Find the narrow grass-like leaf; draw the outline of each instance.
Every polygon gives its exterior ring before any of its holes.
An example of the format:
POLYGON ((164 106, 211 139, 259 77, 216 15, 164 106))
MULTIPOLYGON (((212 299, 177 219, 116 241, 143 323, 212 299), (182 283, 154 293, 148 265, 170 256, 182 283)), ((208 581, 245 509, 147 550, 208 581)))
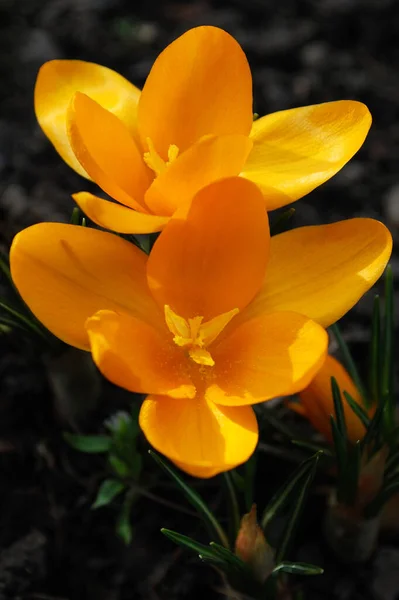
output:
POLYGON ((23 324, 19 321, 0 315, 0 324, 8 328, 9 331, 13 329, 18 329, 23 331, 26 333, 33 333, 28 328, 28 327, 23 324))
POLYGON ((239 571, 248 572, 248 568, 246 564, 237 556, 227 549, 220 545, 215 542, 210 542, 210 546, 217 556, 228 563, 234 568, 239 571))
POLYGON ((133 531, 130 518, 131 518, 131 510, 133 502, 136 497, 135 491, 131 490, 126 493, 123 504, 116 526, 116 532, 119 537, 128 545, 131 543, 133 535, 133 531))
POLYGON ((317 452, 321 452, 327 457, 333 457, 332 451, 325 445, 309 442, 305 440, 298 439, 294 439, 290 442, 295 445, 309 450, 313 453, 317 452))
POLYGON ((109 452, 111 445, 111 438, 108 436, 100 435, 94 436, 86 435, 80 435, 64 432, 63 436, 70 446, 77 450, 87 453, 100 453, 109 452))
POLYGON ((347 438, 346 422, 345 417, 342 401, 341 394, 338 384, 335 377, 331 377, 331 389, 333 398, 336 424, 341 436, 345 439, 347 438))
POLYGON ((393 331, 394 333, 393 310, 394 299, 393 290, 393 277, 391 267, 388 265, 385 278, 385 299, 384 332, 383 357, 382 364, 382 386, 381 391, 383 395, 388 395, 391 391, 391 375, 393 351, 393 331))
POLYGON ((117 455, 112 452, 109 454, 108 459, 109 464, 117 475, 122 478, 126 478, 131 475, 131 471, 129 466, 124 459, 117 455))
POLYGON ((296 562, 291 562, 286 561, 282 562, 274 568, 273 573, 281 572, 298 575, 318 575, 323 574, 324 570, 320 567, 308 563, 296 562))
POLYGON ((0 271, 2 271, 6 278, 11 282, 12 282, 11 272, 9 267, 8 260, 7 258, 3 258, 3 257, 0 253, 0 271))
POLYGON ((385 276, 385 290, 384 325, 382 352, 381 394, 381 397, 386 399, 386 404, 384 412, 384 421, 386 436, 390 435, 395 426, 395 402, 393 394, 394 350, 393 346, 394 334, 394 303, 393 280, 392 268, 388 265, 385 276))
POLYGON ((107 505, 118 495, 125 489, 125 484, 119 480, 111 479, 105 479, 102 483, 99 489, 95 500, 92 506, 92 509, 96 509, 107 505))
POLYGON ((183 480, 174 469, 169 466, 160 456, 151 450, 149 450, 149 454, 157 463, 175 482, 186 498, 202 517, 213 532, 215 532, 224 547, 229 548, 229 542, 226 534, 222 527, 214 515, 199 495, 187 484, 183 480))
POLYGON ((162 528, 160 532, 169 539, 178 545, 190 550, 198 555, 205 558, 222 560, 222 562, 226 562, 218 556, 217 553, 212 550, 210 546, 207 546, 196 541, 189 537, 168 529, 162 528))
POLYGON ((362 397, 366 400, 367 394, 365 388, 349 349, 343 337, 337 324, 336 323, 330 326, 330 330, 332 331, 337 342, 342 355, 343 361, 347 369, 362 397))
POLYGON ((351 409, 359 419, 367 430, 370 424, 370 418, 367 413, 353 398, 346 390, 343 393, 346 400, 351 409))
POLYGON ((309 490, 315 474, 320 456, 318 453, 313 459, 310 469, 306 476, 305 476, 301 485, 291 512, 284 530, 283 535, 276 552, 276 563, 279 564, 285 557, 291 543, 292 543, 293 539, 309 490))
POLYGON ((300 480, 307 474, 312 467, 315 460, 322 453, 317 453, 304 461, 284 484, 280 488, 273 496, 264 510, 260 523, 263 530, 264 530, 277 513, 286 503, 288 499, 300 480))
POLYGON ((378 402, 377 408, 372 419, 371 420, 364 437, 362 441, 362 447, 365 448, 371 444, 377 442, 380 436, 381 426, 385 409, 386 402, 386 398, 380 398, 378 402))
POLYGON ((80 210, 78 207, 74 207, 71 214, 70 220, 70 224, 75 225, 80 225, 80 210))
POLYGON ((355 445, 351 446, 348 451, 345 472, 344 476, 342 478, 342 484, 340 487, 340 491, 339 496, 345 498, 345 503, 348 505, 353 505, 356 499, 358 490, 358 485, 362 456, 362 449, 361 442, 359 439, 355 445))
POLYGON ((334 417, 330 414, 330 422, 333 440, 336 457, 338 470, 341 475, 344 471, 346 462, 347 446, 346 440, 342 436, 335 421, 334 417))
POLYGON ((48 342, 46 335, 42 329, 32 320, 27 317, 26 316, 4 302, 0 301, 0 309, 2 309, 6 312, 10 314, 15 319, 19 321, 24 325, 28 327, 29 329, 43 338, 48 342))
POLYGON ((369 385, 372 402, 377 402, 380 395, 380 386, 381 364, 382 357, 381 356, 381 314, 380 299, 377 294, 374 299, 371 332, 369 366, 369 385))

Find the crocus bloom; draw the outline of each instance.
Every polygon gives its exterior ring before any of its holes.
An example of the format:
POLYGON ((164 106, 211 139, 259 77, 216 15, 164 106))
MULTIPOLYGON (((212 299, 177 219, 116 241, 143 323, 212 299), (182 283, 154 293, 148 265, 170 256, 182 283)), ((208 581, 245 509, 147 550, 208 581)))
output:
POLYGON ((41 127, 65 161, 80 174, 95 181, 115 202, 107 201, 84 191, 72 196, 86 215, 101 227, 123 233, 146 233, 162 230, 179 206, 204 186, 221 178, 240 175, 256 183, 262 190, 268 211, 286 205, 302 197, 337 173, 362 145, 371 123, 369 111, 364 104, 354 101, 339 101, 281 111, 253 121, 251 73, 246 57, 238 43, 226 32, 215 27, 205 26, 189 30, 166 48, 156 59, 142 91, 112 70, 95 64, 74 60, 55 60, 44 64, 39 73, 35 90, 35 111, 41 127))
POLYGON ((323 328, 340 318, 380 276, 391 253, 391 236, 383 224, 370 219, 355 219, 324 226, 303 227, 270 238, 263 196, 256 185, 238 176, 208 185, 177 211, 156 242, 149 257, 132 244, 114 234, 66 224, 42 223, 29 228, 16 235, 10 254, 12 277, 24 300, 47 328, 67 343, 92 352, 95 363, 109 380, 131 391, 148 394, 140 413, 140 424, 149 442, 183 469, 196 476, 208 477, 244 462, 253 453, 258 437, 256 419, 251 405, 281 395, 289 395, 306 387, 324 362, 328 336, 323 328))
POLYGON ((355 443, 357 440, 362 439, 365 433, 365 428, 360 420, 352 410, 345 399, 344 392, 346 391, 359 405, 364 406, 362 397, 354 382, 346 370, 340 362, 332 356, 328 355, 322 367, 308 387, 299 394, 300 402, 288 404, 291 408, 309 420, 312 424, 328 441, 332 442, 332 435, 330 421, 330 416, 335 414, 331 383, 331 377, 335 378, 340 389, 349 440, 355 443))

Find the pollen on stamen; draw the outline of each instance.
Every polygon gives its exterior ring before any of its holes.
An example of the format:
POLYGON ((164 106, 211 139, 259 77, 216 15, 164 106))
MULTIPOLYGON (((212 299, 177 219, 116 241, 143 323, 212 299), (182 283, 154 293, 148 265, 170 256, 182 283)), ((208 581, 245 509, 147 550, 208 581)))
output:
POLYGON ((154 171, 155 175, 158 176, 167 169, 170 164, 176 159, 179 153, 179 149, 175 144, 171 144, 168 149, 168 160, 166 161, 162 158, 156 150, 151 138, 147 137, 146 142, 148 147, 148 151, 144 153, 143 158, 144 161, 149 168, 154 171))

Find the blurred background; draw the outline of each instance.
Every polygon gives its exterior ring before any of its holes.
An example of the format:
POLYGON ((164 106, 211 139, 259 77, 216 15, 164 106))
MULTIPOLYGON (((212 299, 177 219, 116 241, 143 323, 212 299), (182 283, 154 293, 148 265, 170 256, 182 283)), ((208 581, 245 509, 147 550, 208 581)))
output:
MULTIPOLYGON (((372 129, 362 149, 338 175, 297 203, 293 226, 335 221, 356 216, 376 217, 386 223, 398 241, 399 222, 399 0, 121 0, 0 0, 0 250, 7 251, 14 235, 21 229, 39 221, 69 221, 74 204, 70 194, 89 187, 61 160, 36 123, 33 108, 33 90, 38 68, 46 61, 57 58, 77 58, 107 65, 141 88, 156 56, 167 44, 189 28, 205 23, 226 29, 240 42, 249 60, 254 80, 254 109, 259 115, 298 106, 343 99, 354 99, 366 102, 373 116, 372 129)), ((0 484, 4 492, 4 472, 11 488, 0 496, 0 548, 14 548, 10 555, 0 555, 0 597, 44 600, 140 598, 193 598, 209 592, 208 581, 181 568, 173 575, 179 555, 159 537, 159 527, 171 525, 182 532, 184 525, 169 520, 167 510, 159 524, 153 513, 141 512, 135 554, 127 556, 113 535, 114 521, 106 516, 88 516, 88 504, 95 490, 77 481, 63 455, 59 456, 51 441, 51 432, 66 426, 54 413, 47 372, 34 347, 22 346, 16 338, 1 336, 0 347, 0 484), (10 573, 10 562, 32 578, 15 580, 10 573), (169 570, 172 574, 158 596, 154 590, 169 570), (143 574, 144 582, 134 588, 133 574, 143 574), (45 584, 34 586, 45 578, 47 569, 50 575, 45 584)), ((345 319, 345 338, 363 353, 372 302, 371 293, 345 319)), ((366 600, 369 588, 366 571, 358 592, 348 591, 352 575, 339 579, 343 592, 331 592, 331 598, 366 600)), ((397 550, 387 574, 383 569, 377 573, 382 586, 391 577, 384 600, 395 600, 399 584, 392 573, 399 573, 399 556, 397 550)), ((322 589, 306 598, 326 598, 338 580, 331 569, 322 589)), ((397 283, 399 275, 399 253, 395 249, 391 263, 397 283)), ((90 481, 91 462, 81 480, 90 481)))

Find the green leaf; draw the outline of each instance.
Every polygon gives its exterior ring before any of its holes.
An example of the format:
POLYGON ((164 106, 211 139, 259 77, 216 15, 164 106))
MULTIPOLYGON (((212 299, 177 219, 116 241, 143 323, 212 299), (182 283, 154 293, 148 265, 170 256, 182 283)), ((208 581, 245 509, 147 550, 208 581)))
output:
POLYGON ((361 467, 362 451, 361 441, 359 440, 352 446, 348 450, 346 467, 344 472, 338 483, 339 491, 338 496, 345 501, 345 504, 352 506, 357 498, 359 476, 361 467))
POLYGON ((369 426, 366 431, 366 433, 362 441, 362 448, 365 448, 375 441, 380 437, 381 427, 385 410, 386 402, 386 398, 380 398, 377 405, 377 408, 372 419, 371 420, 369 426))
POLYGON ((343 393, 346 400, 351 409, 359 419, 367 430, 370 424, 370 419, 368 415, 364 409, 356 402, 348 392, 344 391, 343 393))
POLYGON ((343 359, 344 364, 353 380, 363 399, 367 400, 367 394, 363 383, 349 349, 343 337, 337 324, 336 323, 330 326, 330 330, 332 331, 337 342, 343 359))
POLYGON ((169 539, 178 545, 190 550, 200 556, 206 558, 222 560, 217 553, 212 550, 210 546, 207 546, 196 541, 189 537, 168 529, 162 528, 160 532, 169 539))
POLYGON ((0 324, 6 327, 8 331, 10 331, 14 329, 18 329, 23 331, 26 333, 33 333, 28 328, 19 321, 0 315, 0 324))
POLYGON ((22 325, 27 327, 31 331, 37 334, 41 337, 48 341, 45 333, 37 323, 33 319, 29 318, 11 306, 4 302, 0 301, 0 308, 11 315, 14 320, 20 321, 22 325))
POLYGON ((78 207, 74 207, 71 214, 70 220, 70 224, 73 225, 80 225, 80 210, 78 207))
POLYGON ((337 424, 333 416, 331 414, 330 418, 330 422, 334 446, 339 474, 341 476, 345 469, 346 462, 347 456, 347 441, 342 437, 341 433, 338 428, 337 424))
POLYGON ((335 377, 331 377, 331 389, 333 398, 335 414, 335 418, 338 430, 343 439, 347 439, 346 421, 342 402, 341 393, 337 382, 335 377))
POLYGON ((386 434, 389 436, 395 427, 395 401, 393 391, 394 353, 394 302, 393 279, 392 268, 388 264, 385 277, 385 305, 384 326, 382 352, 381 397, 386 399, 386 404, 384 412, 384 421, 386 434))
POLYGON ((290 442, 295 445, 311 451, 313 453, 319 452, 323 453, 327 457, 333 457, 333 453, 326 445, 318 444, 299 439, 294 439, 290 442))
POLYGON ((0 269, 8 280, 12 283, 11 271, 10 270, 9 266, 8 257, 3 257, 1 253, 0 255, 0 269))
POLYGON ((86 225, 86 219, 84 216, 80 216, 82 215, 81 211, 78 207, 74 207, 73 211, 72 212, 70 220, 70 224, 78 226, 82 226, 85 227, 86 225))
POLYGON ((229 550, 221 546, 215 542, 210 542, 210 546, 217 556, 221 559, 228 563, 233 568, 239 571, 248 573, 248 568, 246 564, 237 556, 229 550))
POLYGON ((119 480, 111 479, 105 479, 102 483, 98 491, 95 501, 92 506, 92 509, 96 509, 107 505, 118 495, 125 489, 125 484, 119 480))
POLYGON ((130 516, 132 504, 136 496, 134 492, 131 490, 126 493, 126 495, 119 516, 116 526, 116 533, 124 542, 127 546, 131 543, 133 535, 133 531, 132 526, 130 520, 130 516))
POLYGON ((296 562, 290 562, 286 561, 281 563, 274 568, 273 573, 281 572, 298 575, 318 575, 323 574, 324 570, 320 567, 308 563, 296 562))
POLYGON ((112 468, 119 477, 124 478, 128 477, 130 474, 130 469, 126 462, 122 459, 117 456, 117 455, 113 453, 109 455, 108 460, 112 468))
POLYGON ((276 563, 279 564, 285 557, 289 547, 291 544, 300 519, 309 490, 315 474, 320 456, 320 454, 316 454, 313 458, 310 468, 304 479, 298 492, 297 492, 295 501, 292 505, 292 509, 283 533, 282 539, 279 544, 276 553, 276 563))
POLYGON ((313 467, 314 460, 319 457, 322 453, 317 453, 303 462, 294 472, 290 478, 285 482, 273 496, 263 512, 261 520, 261 526, 264 531, 267 526, 279 510, 287 503, 288 499, 302 478, 307 475, 313 467))
POLYGON ((227 536, 222 527, 214 515, 199 495, 187 484, 184 481, 172 467, 157 454, 151 450, 148 450, 149 454, 177 485, 180 490, 184 495, 190 504, 194 507, 210 528, 217 535, 223 546, 227 548, 229 547, 229 542, 227 536))
POLYGON ((381 318, 380 299, 377 294, 374 299, 372 321, 370 346, 369 355, 369 385, 372 401, 376 402, 380 396, 380 385, 381 363, 382 359, 381 352, 381 318))
POLYGON ((111 444, 111 438, 103 435, 93 436, 87 435, 89 436, 73 434, 66 432, 64 432, 63 436, 70 446, 77 450, 88 453, 101 453, 108 452, 110 448, 111 444))

